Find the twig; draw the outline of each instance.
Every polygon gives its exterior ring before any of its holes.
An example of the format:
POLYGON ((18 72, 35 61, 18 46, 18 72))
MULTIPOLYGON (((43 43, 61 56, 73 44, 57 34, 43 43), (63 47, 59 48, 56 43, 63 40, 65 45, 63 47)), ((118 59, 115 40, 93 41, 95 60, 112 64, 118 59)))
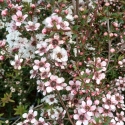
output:
POLYGON ((76 0, 76 15, 78 15, 79 5, 79 0, 76 0))
POLYGON ((76 15, 76 1, 74 0, 72 0, 72 2, 74 10, 74 15, 76 15))
POLYGON ((21 118, 21 117, 17 119, 12 125, 16 125, 16 124, 21 118))
MULTIPOLYGON (((108 60, 106 68, 107 70, 111 57, 111 51, 110 53, 111 45, 111 40, 109 40, 108 43, 108 60)), ((107 24, 108 33, 109 35, 110 31, 109 19, 107 19, 107 24)), ((109 14, 108 13, 108 15, 109 15, 109 14)))
POLYGON ((66 107, 63 101, 59 92, 57 90, 56 92, 58 97, 64 109, 65 109, 69 120, 72 125, 75 125, 72 120, 71 121, 70 115, 67 108, 66 107))

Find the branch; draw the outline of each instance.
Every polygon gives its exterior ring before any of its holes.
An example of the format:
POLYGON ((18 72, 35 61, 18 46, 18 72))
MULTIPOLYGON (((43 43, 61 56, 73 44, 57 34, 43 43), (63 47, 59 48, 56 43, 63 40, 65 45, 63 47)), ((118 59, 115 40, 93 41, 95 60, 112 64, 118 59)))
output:
POLYGON ((72 125, 75 125, 72 120, 71 121, 70 115, 67 108, 66 107, 63 101, 59 92, 57 90, 56 92, 58 97, 64 109, 65 109, 69 120, 72 125))
POLYGON ((76 15, 78 15, 79 5, 79 0, 76 0, 76 15))
POLYGON ((72 0, 72 2, 74 10, 74 15, 76 15, 76 1, 74 0, 72 0))
MULTIPOLYGON (((107 70, 111 57, 111 51, 110 53, 111 45, 111 40, 109 40, 108 43, 108 60, 106 68, 107 70)), ((107 20, 107 24, 108 34, 110 33, 110 32, 109 19, 107 20)))

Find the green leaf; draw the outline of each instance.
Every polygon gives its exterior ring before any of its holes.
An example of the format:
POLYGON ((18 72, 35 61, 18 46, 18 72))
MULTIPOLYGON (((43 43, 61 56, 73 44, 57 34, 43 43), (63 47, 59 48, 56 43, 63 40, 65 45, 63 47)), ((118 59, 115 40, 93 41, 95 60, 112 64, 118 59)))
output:
POLYGON ((4 113, 2 113, 1 112, 0 117, 4 115, 4 113))
POLYGON ((20 105, 15 108, 13 109, 16 111, 14 115, 22 115, 25 111, 26 113, 26 110, 27 106, 20 105))
POLYGON ((0 125, 3 125, 4 122, 0 120, 0 125))
POLYGON ((77 25, 73 27, 73 30, 79 30, 77 29, 81 26, 77 25))
POLYGON ((77 34, 73 34, 72 39, 73 41, 77 36, 77 34))
POLYGON ((11 102, 15 102, 15 101, 11 99, 12 95, 12 93, 8 94, 9 93, 5 93, 3 98, 1 98, 1 103, 2 101, 3 106, 5 106, 5 104, 11 102))

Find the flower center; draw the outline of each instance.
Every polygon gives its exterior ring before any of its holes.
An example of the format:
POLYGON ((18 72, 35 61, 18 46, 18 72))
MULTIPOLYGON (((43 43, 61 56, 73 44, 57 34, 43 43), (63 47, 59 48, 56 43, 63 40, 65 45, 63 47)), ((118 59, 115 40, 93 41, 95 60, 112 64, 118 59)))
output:
POLYGON ((56 86, 56 82, 54 81, 51 82, 51 87, 55 87, 56 86))
POLYGON ((29 114, 28 117, 29 120, 31 120, 35 117, 31 114, 29 114))
POLYGON ((44 77, 46 77, 48 73, 47 72, 43 72, 42 75, 44 77))
POLYGON ((50 98, 50 101, 53 102, 54 100, 54 98, 50 98))
POLYGON ((54 39, 52 41, 53 46, 54 45, 58 45, 58 40, 54 39))
POLYGON ((77 104, 78 103, 78 99, 74 99, 74 103, 77 104))
POLYGON ((45 48, 43 47, 39 49, 40 52, 44 52, 45 50, 45 48))
POLYGON ((88 111, 91 109, 89 108, 91 107, 87 106, 84 108, 88 111))
POLYGON ((120 87, 124 87, 123 84, 120 84, 120 87))
POLYGON ((60 60, 62 58, 62 54, 61 53, 57 53, 57 56, 60 60))
POLYGON ((79 118, 80 120, 84 120, 84 115, 80 115, 79 118))
POLYGON ((111 104, 111 100, 107 100, 107 104, 110 105, 111 104))
POLYGON ((22 21, 22 17, 17 17, 18 21, 22 21))
POLYGON ((21 65, 20 64, 20 61, 16 61, 15 64, 17 66, 21 65))
POLYGON ((72 89, 76 89, 76 85, 72 85, 72 89))

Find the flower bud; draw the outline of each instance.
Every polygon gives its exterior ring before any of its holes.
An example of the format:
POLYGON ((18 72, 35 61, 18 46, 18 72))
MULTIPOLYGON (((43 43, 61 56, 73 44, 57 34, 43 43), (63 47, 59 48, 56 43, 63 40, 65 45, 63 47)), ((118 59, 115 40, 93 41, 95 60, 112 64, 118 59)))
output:
POLYGON ((112 47, 110 50, 111 53, 114 53, 115 51, 114 47, 113 49, 112 47))

